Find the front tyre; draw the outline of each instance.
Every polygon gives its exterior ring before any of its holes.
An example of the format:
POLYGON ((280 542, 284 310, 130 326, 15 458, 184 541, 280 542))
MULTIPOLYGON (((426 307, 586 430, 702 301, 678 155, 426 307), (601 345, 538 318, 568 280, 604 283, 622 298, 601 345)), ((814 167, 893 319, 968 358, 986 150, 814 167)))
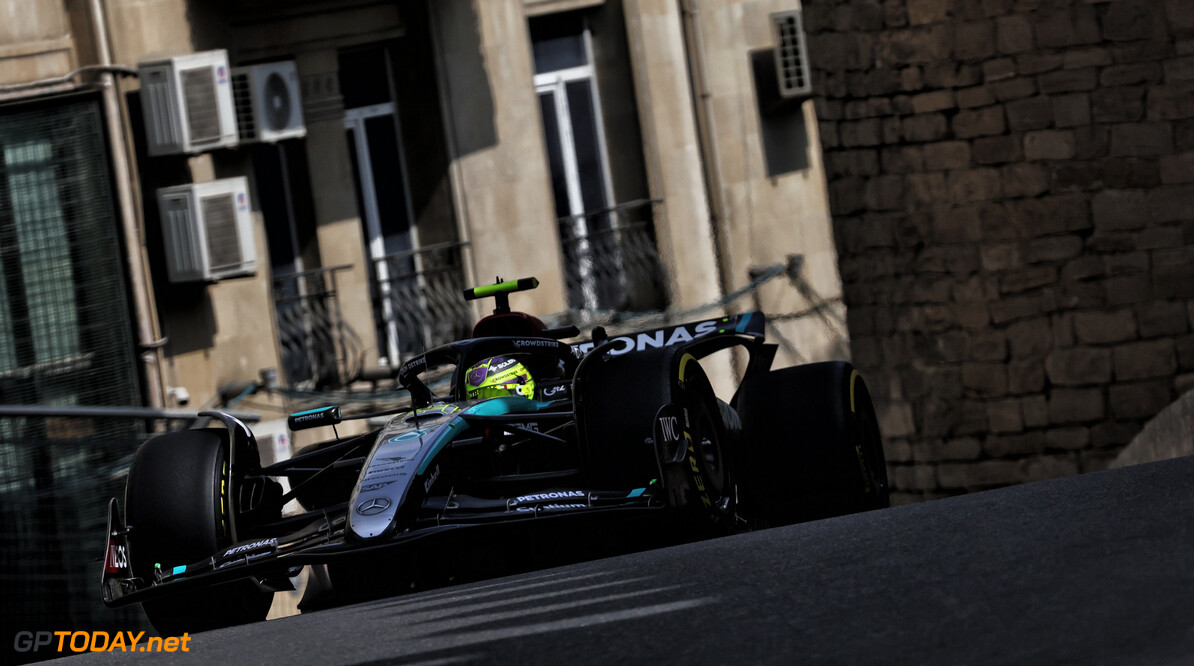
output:
MULTIPOLYGON (((138 449, 129 472, 125 497, 127 522, 132 528, 129 538, 133 575, 152 582, 155 564, 166 566, 194 563, 233 543, 229 528, 229 443, 227 430, 208 429, 171 432, 150 439, 138 449)), ((143 602, 143 608, 153 627, 164 635, 176 635, 265 620, 273 594, 262 589, 250 578, 143 602)))

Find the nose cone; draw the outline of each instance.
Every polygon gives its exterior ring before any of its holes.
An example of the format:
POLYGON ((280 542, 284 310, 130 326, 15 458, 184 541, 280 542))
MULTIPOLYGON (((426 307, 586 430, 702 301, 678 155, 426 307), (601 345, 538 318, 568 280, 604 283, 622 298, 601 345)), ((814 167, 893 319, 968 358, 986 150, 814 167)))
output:
POLYGON ((387 534, 416 474, 418 465, 424 451, 428 430, 416 428, 402 432, 399 427, 387 428, 378 435, 379 442, 362 472, 347 518, 348 535, 360 539, 373 539, 387 534))

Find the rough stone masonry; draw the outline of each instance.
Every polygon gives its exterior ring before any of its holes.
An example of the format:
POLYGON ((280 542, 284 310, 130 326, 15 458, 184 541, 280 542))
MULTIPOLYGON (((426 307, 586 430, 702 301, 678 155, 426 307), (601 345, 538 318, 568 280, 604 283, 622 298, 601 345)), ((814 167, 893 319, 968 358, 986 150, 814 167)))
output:
POLYGON ((805 0, 804 15, 854 359, 874 393, 885 437, 894 501, 903 502, 1104 468, 1146 421, 1194 384, 1194 5, 1190 0, 1115 1, 1083 0, 805 0))

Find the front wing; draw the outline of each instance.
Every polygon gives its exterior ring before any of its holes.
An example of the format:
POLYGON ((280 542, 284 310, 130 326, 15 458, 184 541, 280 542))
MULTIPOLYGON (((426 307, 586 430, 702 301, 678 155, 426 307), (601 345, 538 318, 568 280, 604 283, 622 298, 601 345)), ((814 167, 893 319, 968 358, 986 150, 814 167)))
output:
POLYGON ((556 489, 508 499, 488 499, 457 495, 427 497, 423 504, 423 517, 409 528, 383 540, 360 541, 347 536, 345 526, 346 506, 284 518, 282 523, 294 528, 284 536, 243 541, 217 552, 206 559, 189 563, 156 563, 151 580, 132 574, 129 536, 136 527, 124 525, 116 498, 109 501, 107 540, 101 584, 102 599, 107 606, 116 607, 248 577, 276 577, 298 567, 366 553, 400 548, 417 541, 511 529, 516 525, 545 525, 545 521, 580 520, 587 516, 659 513, 668 506, 661 488, 654 483, 646 487, 624 490, 556 489))

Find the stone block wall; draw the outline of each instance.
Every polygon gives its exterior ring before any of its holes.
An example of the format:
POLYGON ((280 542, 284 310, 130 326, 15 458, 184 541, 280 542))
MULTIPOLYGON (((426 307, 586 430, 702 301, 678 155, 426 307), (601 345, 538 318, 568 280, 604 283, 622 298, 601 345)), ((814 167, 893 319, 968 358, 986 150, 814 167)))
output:
POLYGON ((1087 0, 805 0, 804 14, 855 365, 866 375, 879 409, 896 501, 910 501, 1104 468, 1147 420, 1194 384, 1194 5, 1188 0, 1102 2, 1087 0))

